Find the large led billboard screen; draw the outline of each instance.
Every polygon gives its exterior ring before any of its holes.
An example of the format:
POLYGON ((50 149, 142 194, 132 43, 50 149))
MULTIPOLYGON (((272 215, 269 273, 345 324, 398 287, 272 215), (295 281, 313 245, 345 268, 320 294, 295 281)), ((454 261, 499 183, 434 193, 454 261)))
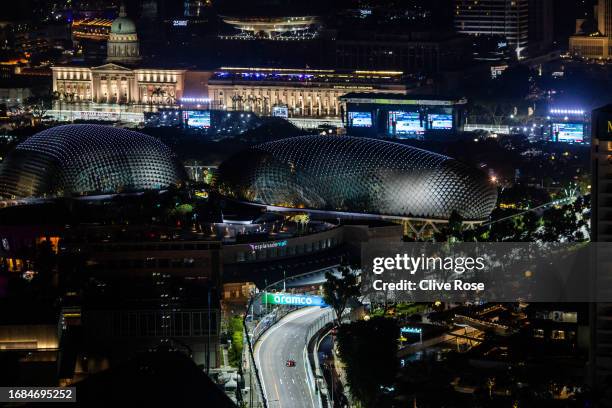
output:
POLYGON ((371 112, 348 112, 349 127, 372 127, 372 116, 371 112))
POLYGON ((394 135, 419 135, 424 133, 425 129, 423 121, 422 121, 418 112, 394 111, 389 111, 388 130, 389 134, 394 135))
POLYGON ((582 143, 584 139, 584 123, 552 123, 552 135, 553 141, 572 143, 582 143))
POLYGON ((195 128, 210 128, 211 124, 211 116, 210 111, 185 111, 184 114, 185 122, 188 127, 195 128))
POLYGON ((289 117, 288 112, 288 107, 286 106, 274 106, 272 109, 272 116, 275 117, 287 118, 289 117))
POLYGON ((453 125, 453 121, 452 114, 429 114, 428 116, 429 128, 435 130, 448 130, 452 129, 453 125))

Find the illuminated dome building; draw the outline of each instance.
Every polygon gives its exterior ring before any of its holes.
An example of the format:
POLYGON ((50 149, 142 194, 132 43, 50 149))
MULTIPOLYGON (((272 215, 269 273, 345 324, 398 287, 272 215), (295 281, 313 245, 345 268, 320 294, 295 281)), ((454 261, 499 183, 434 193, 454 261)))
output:
POLYGON ((135 23, 127 17, 124 6, 121 6, 120 10, 119 17, 112 22, 110 33, 107 45, 107 62, 115 62, 127 64, 136 63, 140 60, 139 43, 135 23))
POLYGON ((253 16, 222 16, 224 22, 232 26, 248 36, 270 39, 281 37, 288 38, 292 36, 297 39, 301 35, 312 37, 314 33, 309 33, 319 22, 316 16, 253 16))
POLYGON ((319 13, 324 10, 318 0, 312 0, 308 2, 289 0, 237 0, 225 3, 220 10, 222 20, 240 33, 237 35, 221 36, 225 38, 242 39, 301 40, 315 38, 320 27, 319 13))
POLYGON ((220 193, 231 198, 267 206, 271 209, 301 208, 334 213, 339 216, 343 213, 376 215, 380 217, 419 220, 430 223, 448 220, 454 210, 466 221, 476 223, 487 219, 494 208, 497 197, 496 189, 484 174, 449 157, 405 145, 374 139, 349 137, 301 136, 263 144, 239 153, 220 165, 217 185, 220 193))
POLYGON ((176 160, 170 149, 158 140, 142 133, 100 125, 64 125, 45 130, 34 135, 16 147, 4 160, 0 169, 0 197, 9 198, 82 195, 163 189, 173 185, 180 185, 184 177, 184 170, 176 160))

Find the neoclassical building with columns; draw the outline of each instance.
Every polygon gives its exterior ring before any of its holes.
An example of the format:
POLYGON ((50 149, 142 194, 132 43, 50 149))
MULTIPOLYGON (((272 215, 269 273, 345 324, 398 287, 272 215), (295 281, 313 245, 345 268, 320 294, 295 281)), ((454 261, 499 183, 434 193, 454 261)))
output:
POLYGON ((134 120, 141 120, 143 112, 154 111, 159 107, 188 107, 194 109, 215 109, 233 111, 250 111, 260 115, 271 115, 273 107, 286 106, 288 117, 319 118, 340 118, 342 109, 339 97, 345 94, 357 92, 406 94, 403 71, 342 71, 326 69, 259 68, 251 67, 222 67, 213 72, 188 69, 150 67, 141 61, 136 26, 126 15, 122 7, 118 18, 113 21, 108 41, 106 62, 98 66, 59 65, 52 67, 53 77, 53 91, 58 109, 55 113, 60 120, 76 118, 74 114, 65 112, 78 112, 79 117, 98 117, 98 112, 105 111, 125 112, 127 105, 129 111, 141 114, 134 120), (81 114, 86 111, 93 114, 87 116, 81 114))
POLYGON ((102 65, 93 67, 71 66, 52 66, 53 78, 53 92, 58 99, 73 102, 87 102, 117 104, 172 105, 183 96, 186 70, 176 69, 144 68, 140 63, 139 43, 135 23, 126 16, 123 6, 118 18, 113 21, 108 41, 106 63, 102 65))
POLYGON ((403 73, 396 71, 342 71, 326 69, 301 69, 238 67, 222 67, 209 77, 207 94, 214 109, 251 111, 261 115, 271 115, 273 107, 281 105, 287 107, 290 117, 341 117, 341 106, 340 97, 352 92, 389 93, 406 94, 406 87, 403 82, 403 73))
POLYGON ((131 68, 115 63, 107 63, 101 66, 93 67, 53 66, 53 90, 59 99, 75 102, 87 102, 121 104, 137 104, 174 105, 183 94, 186 69, 165 69, 131 68))

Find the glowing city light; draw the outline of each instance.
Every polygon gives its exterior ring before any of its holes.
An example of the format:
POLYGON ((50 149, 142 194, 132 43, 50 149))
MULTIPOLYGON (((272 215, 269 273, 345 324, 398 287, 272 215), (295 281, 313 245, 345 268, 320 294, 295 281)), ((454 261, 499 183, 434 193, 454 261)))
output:
POLYGON ((183 102, 202 103, 206 103, 210 102, 210 98, 194 97, 184 97, 180 99, 182 103, 183 102))
POLYGON ((585 111, 580 109, 558 109, 554 108, 556 109, 550 109, 549 113, 554 114, 569 115, 567 114, 574 115, 582 115, 586 112, 585 111))

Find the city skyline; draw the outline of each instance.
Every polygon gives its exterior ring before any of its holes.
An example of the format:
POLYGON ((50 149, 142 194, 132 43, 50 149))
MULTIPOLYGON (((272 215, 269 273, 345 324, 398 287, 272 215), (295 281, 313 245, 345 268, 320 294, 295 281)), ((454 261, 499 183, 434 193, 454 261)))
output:
POLYGON ((6 10, 0 23, 0 367, 0 402, 26 405, 43 401, 90 406, 130 405, 277 408, 605 407, 612 403, 610 343, 610 261, 612 85, 611 75, 612 0, 413 0, 355 0, 300 2, 293 0, 26 0, 6 10))

